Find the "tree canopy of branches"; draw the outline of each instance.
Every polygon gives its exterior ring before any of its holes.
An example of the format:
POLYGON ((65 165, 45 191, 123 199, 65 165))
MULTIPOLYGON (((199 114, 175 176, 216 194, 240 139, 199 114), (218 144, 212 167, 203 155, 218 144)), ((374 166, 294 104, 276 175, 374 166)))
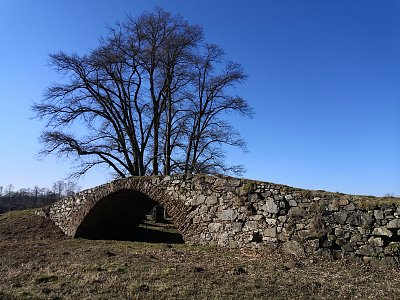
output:
POLYGON ((181 17, 172 15, 163 9, 157 8, 109 29, 109 35, 101 40, 99 46, 86 55, 70 54, 62 52, 50 55, 50 64, 66 78, 65 82, 52 85, 47 90, 42 100, 33 106, 35 116, 48 121, 40 139, 44 146, 42 151, 43 155, 54 154, 74 158, 78 164, 73 175, 80 176, 97 165, 106 165, 118 177, 154 174, 191 173, 241 173, 243 166, 227 166, 224 161, 225 157, 224 146, 228 145, 245 149, 245 143, 238 133, 224 118, 231 113, 251 117, 252 111, 247 102, 240 97, 231 94, 235 87, 247 78, 241 66, 226 59, 223 50, 216 45, 204 42, 202 27, 190 24, 181 17))

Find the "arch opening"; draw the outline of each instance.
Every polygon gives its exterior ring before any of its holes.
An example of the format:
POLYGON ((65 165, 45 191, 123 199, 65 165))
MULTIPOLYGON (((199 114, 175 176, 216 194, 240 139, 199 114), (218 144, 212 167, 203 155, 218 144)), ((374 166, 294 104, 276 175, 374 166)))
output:
POLYGON ((152 220, 149 216, 154 207, 159 207, 159 203, 142 193, 134 190, 124 189, 109 195, 98 201, 92 209, 90 210, 76 230, 75 237, 80 237, 88 239, 118 240, 137 241, 160 243, 184 243, 182 235, 177 230, 170 217, 161 221, 159 220, 152 220))

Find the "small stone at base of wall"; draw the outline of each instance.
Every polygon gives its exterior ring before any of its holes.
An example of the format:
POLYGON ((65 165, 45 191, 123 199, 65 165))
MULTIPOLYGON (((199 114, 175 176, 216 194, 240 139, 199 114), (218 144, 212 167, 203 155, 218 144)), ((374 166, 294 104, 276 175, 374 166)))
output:
POLYGON ((285 253, 293 255, 297 257, 305 256, 304 255, 305 253, 303 245, 300 242, 296 241, 287 241, 282 245, 282 249, 285 253))

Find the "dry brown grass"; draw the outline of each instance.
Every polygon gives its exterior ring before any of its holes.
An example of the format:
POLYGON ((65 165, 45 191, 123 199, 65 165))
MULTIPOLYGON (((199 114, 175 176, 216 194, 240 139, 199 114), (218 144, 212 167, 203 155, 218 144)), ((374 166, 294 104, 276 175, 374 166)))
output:
POLYGON ((0 218, 0 299, 333 299, 400 299, 400 277, 397 269, 380 269, 359 263, 320 257, 297 260, 274 251, 234 250, 203 246, 195 246, 180 244, 158 244, 112 241, 94 241, 79 239, 67 239, 50 223, 31 213, 19 213, 14 215, 0 218))

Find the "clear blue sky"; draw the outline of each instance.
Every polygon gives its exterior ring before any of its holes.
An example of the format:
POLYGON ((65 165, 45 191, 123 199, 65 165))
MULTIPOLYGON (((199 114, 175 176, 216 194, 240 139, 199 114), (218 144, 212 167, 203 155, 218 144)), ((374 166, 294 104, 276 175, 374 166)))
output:
MULTIPOLYGON (((245 154, 235 151, 228 151, 228 162, 244 164, 248 170, 245 177, 305 188, 330 190, 347 193, 381 195, 391 193, 400 196, 400 1, 336 0, 327 1, 307 0, 275 1, 269 0, 247 1, 202 1, 168 0, 164 1, 134 0, 128 1, 82 0, 0 0, 0 185, 12 184, 17 188, 34 186, 51 187, 52 183, 65 177, 69 169, 69 161, 50 157, 40 162, 36 157, 40 147, 37 139, 44 124, 32 118, 30 107, 34 101, 39 101, 46 87, 58 80, 57 76, 48 66, 48 54, 59 51, 84 53, 98 44, 98 39, 107 32, 105 26, 125 19, 126 13, 135 16, 158 5, 174 13, 179 13, 191 23, 202 25, 208 41, 219 44, 226 52, 229 58, 242 64, 249 78, 236 92, 247 99, 256 112, 253 120, 232 120, 247 141, 249 153, 245 154)), ((110 176, 102 170, 88 174, 77 183, 84 188, 93 186, 109 180, 110 176)))

